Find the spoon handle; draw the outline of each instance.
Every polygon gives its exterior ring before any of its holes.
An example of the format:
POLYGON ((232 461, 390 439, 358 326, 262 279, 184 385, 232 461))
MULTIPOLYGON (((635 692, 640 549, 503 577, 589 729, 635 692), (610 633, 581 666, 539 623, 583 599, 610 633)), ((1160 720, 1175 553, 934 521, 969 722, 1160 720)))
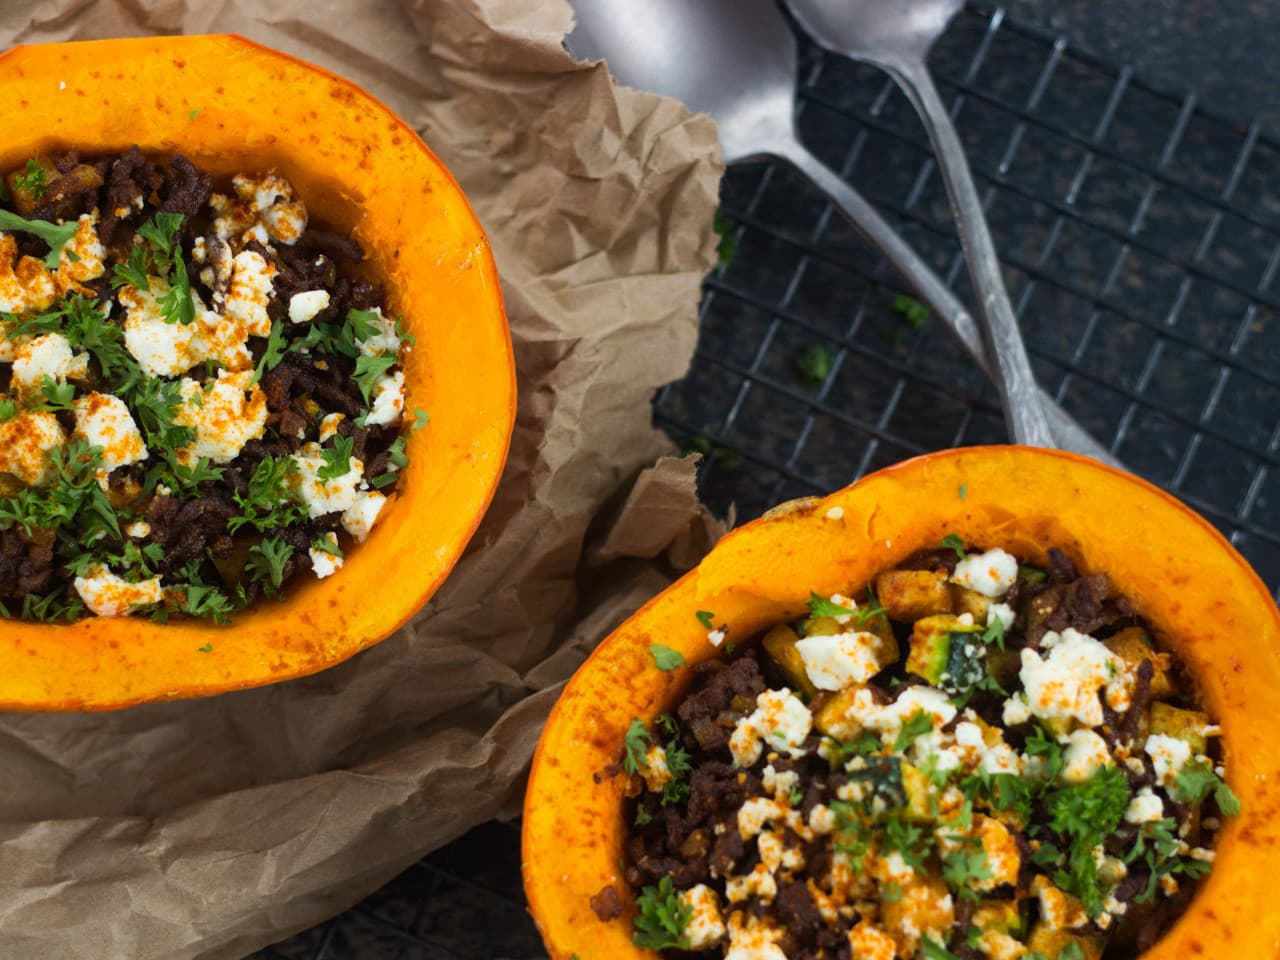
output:
POLYGON ((912 60, 897 63, 888 69, 917 109, 932 143, 949 196, 969 270, 985 322, 983 327, 999 377, 995 379, 1001 394, 1006 419, 1016 442, 1050 447, 1053 443, 1042 408, 1034 400, 1038 389, 1004 283, 1001 270, 972 175, 955 128, 928 71, 922 62, 912 60))
MULTIPOLYGON (((880 251, 959 341, 976 364, 990 377, 992 370, 979 328, 964 306, 943 282, 868 201, 792 137, 771 143, 769 152, 786 161, 813 182, 880 251)), ((1038 408, 1045 422, 1048 441, 1037 445, 1055 446, 1092 457, 1110 465, 1123 468, 1122 464, 1032 381, 1033 393, 1024 405, 1038 408)))

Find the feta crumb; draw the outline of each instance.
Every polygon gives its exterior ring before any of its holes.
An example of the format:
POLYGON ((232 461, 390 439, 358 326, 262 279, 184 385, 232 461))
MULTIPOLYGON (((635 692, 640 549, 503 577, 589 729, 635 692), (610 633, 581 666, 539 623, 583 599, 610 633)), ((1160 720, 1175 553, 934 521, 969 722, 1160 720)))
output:
POLYGON ((713 647, 718 647, 723 643, 727 635, 725 628, 719 628, 708 632, 707 638, 713 647))
POLYGON ((320 447, 317 443, 307 443, 292 458, 298 466, 297 470, 289 475, 286 481, 301 503, 307 506, 311 518, 334 512, 345 512, 355 505, 360 494, 358 487, 363 472, 363 462, 354 456, 348 458, 347 471, 339 476, 321 480, 317 474, 326 465, 320 447))
POLYGON ((1176 778, 1183 766, 1191 759, 1191 749, 1189 744, 1181 739, 1162 734, 1153 734, 1148 736, 1144 750, 1151 757, 1157 779, 1161 786, 1168 788, 1175 787, 1176 778))
POLYGON ((67 442, 64 430, 52 412, 24 412, 9 420, 0 422, 0 473, 8 473, 29 486, 39 486, 46 482, 52 474, 47 454, 67 442))
POLYGON ((1142 787, 1131 800, 1125 813, 1124 818, 1126 822, 1136 824, 1157 821, 1163 818, 1164 814, 1163 800, 1154 793, 1150 787, 1142 787))
POLYGON ((91 445, 101 447, 101 476, 115 469, 148 459, 149 454, 140 432, 126 404, 114 395, 92 392, 75 400, 73 404, 76 424, 73 436, 85 439, 91 445))
POLYGON ((706 950, 725 938, 726 928, 721 916, 717 892, 705 884, 698 884, 688 890, 681 892, 680 897, 683 903, 690 911, 690 916, 684 932, 691 950, 706 950))
POLYGON ((842 506, 832 506, 826 513, 826 518, 833 520, 841 520, 845 514, 842 506))
POLYGON ((1099 641, 1068 627, 1060 635, 1050 632, 1042 639, 1042 645, 1048 649, 1048 657, 1043 659, 1033 650, 1025 648, 1021 651, 1021 667, 1019 675, 1032 713, 1043 719, 1076 719, 1084 726, 1097 727, 1103 723, 1102 703, 1098 696, 1099 690, 1109 682, 1118 665, 1115 656, 1099 641))
POLYGON ((149 277, 149 288, 145 291, 129 286, 122 287, 117 296, 126 313, 123 329, 126 348, 138 363, 145 375, 152 377, 169 377, 176 376, 188 370, 202 359, 195 345, 197 325, 170 323, 165 320, 158 301, 170 288, 164 280, 149 277))
POLYGON ((753 713, 739 720, 730 738, 730 747, 735 767, 744 768, 754 764, 762 752, 762 740, 768 743, 771 749, 785 752, 792 756, 804 755, 806 751, 800 746, 811 730, 812 717, 806 706, 788 690, 766 690, 757 696, 757 708, 753 713))
POLYGON ((176 451, 178 462, 189 467, 202 457, 216 463, 228 462, 238 456, 245 443, 263 435, 268 412, 265 395, 259 386, 252 382, 252 371, 229 372, 219 369, 217 380, 203 385, 191 378, 184 378, 178 383, 183 403, 175 414, 174 423, 195 429, 196 438, 191 444, 176 451))
POLYGON ((59 381, 84 378, 88 374, 88 353, 74 354, 69 341, 60 333, 49 333, 34 338, 18 347, 12 367, 11 388, 20 394, 30 396, 40 394, 44 376, 59 381))
POLYGON ((818 690, 838 691, 852 685, 865 682, 881 669, 884 641, 874 633, 860 632, 831 635, 808 635, 795 644, 802 659, 807 676, 818 690))
POLYGON ((1012 628, 1015 618, 1015 613, 1011 606, 1003 603, 993 603, 988 605, 987 616, 987 626, 999 620, 1005 632, 1012 628))
MULTIPOLYGON (((311 547, 309 553, 313 572, 318 579, 326 578, 342 567, 344 563, 344 558, 322 550, 311 547)), ((324 536, 336 547, 338 543, 336 535, 332 532, 328 532, 324 536)))
POLYGON ((1018 563, 1014 556, 999 548, 995 548, 980 554, 971 554, 958 562, 951 580, 960 585, 992 598, 1002 596, 1008 591, 1016 579, 1018 563))
POLYGON ((272 280, 276 272, 276 267, 255 251, 242 251, 233 258, 231 284, 226 300, 225 310, 227 316, 243 324, 249 335, 265 337, 270 333, 271 322, 267 312, 267 306, 274 293, 272 280))
POLYGON ((399 420, 404 408, 403 388, 405 379, 402 371, 397 370, 392 374, 380 377, 376 383, 373 392, 373 406, 365 418, 365 425, 389 425, 399 420))
POLYGON ((73 586, 89 610, 99 616, 127 616, 135 607, 158 603, 162 597, 161 578, 157 576, 148 580, 130 583, 115 575, 102 564, 91 564, 83 575, 75 578, 73 586))
POLYGON ((1092 730, 1079 729, 1072 732, 1068 738, 1068 746, 1063 755, 1063 767, 1059 776, 1065 783, 1078 784, 1087 781, 1102 768, 1114 763, 1104 739, 1092 730))
POLYGON ((290 321, 295 324, 309 323, 318 314, 330 305, 330 294, 324 290, 311 290, 297 293, 291 296, 288 311, 290 321))
POLYGON ((130 537, 140 539, 147 537, 151 531, 151 526, 147 521, 139 520, 129 524, 124 528, 124 532, 130 537))
POLYGON ((396 330, 396 324, 394 319, 383 316, 380 307, 376 307, 367 313, 372 314, 375 331, 371 336, 358 342, 359 349, 363 355, 376 356, 397 353, 401 344, 401 340, 396 330))

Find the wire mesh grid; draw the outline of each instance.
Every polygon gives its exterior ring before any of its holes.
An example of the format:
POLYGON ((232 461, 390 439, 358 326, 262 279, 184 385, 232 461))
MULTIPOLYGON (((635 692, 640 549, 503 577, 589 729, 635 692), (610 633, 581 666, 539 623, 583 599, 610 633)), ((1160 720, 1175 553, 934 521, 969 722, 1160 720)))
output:
MULTIPOLYGON (((1173 95, 1146 85, 1130 71, 1071 47, 1064 38, 1008 21, 1002 9, 971 4, 932 51, 931 63, 971 159, 1035 371, 1046 390, 1133 470, 1176 494, 1214 522, 1274 588, 1280 584, 1280 295, 1273 287, 1280 256, 1280 143, 1253 126, 1233 123, 1202 110, 1193 95, 1173 95)), ((1007 439, 995 391, 942 328, 914 309, 901 282, 816 190, 782 164, 731 167, 721 189, 728 247, 737 251, 705 281, 698 348, 689 374, 654 397, 654 419, 685 446, 705 453, 699 490, 714 509, 748 519, 787 497, 831 491, 878 467, 930 450, 1007 439)), ((253 955, 255 960, 531 960, 545 955, 522 905, 517 827, 491 822, 435 853, 341 916, 253 955)), ((802 140, 876 204, 964 299, 972 300, 940 175, 911 106, 883 74, 802 42, 798 119, 802 140)))

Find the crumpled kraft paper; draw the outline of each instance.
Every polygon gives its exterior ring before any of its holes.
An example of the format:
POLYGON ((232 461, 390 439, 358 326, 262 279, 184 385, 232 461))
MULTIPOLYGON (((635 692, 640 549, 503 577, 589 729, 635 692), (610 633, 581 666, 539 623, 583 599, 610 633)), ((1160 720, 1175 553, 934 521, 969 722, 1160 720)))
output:
POLYGON ((331 3, 297 0, 49 0, 0 6, 0 44, 31 43, 148 33, 236 32, 327 67, 366 87, 412 123, 458 177, 489 234, 503 281, 519 372, 520 400, 510 459, 491 509, 451 578, 410 625, 374 648, 322 674, 262 689, 96 715, 0 715, 0 957, 29 960, 141 960, 236 957, 317 922, 356 901, 424 854, 490 817, 518 813, 528 760, 560 685, 602 636, 704 553, 719 532, 693 496, 693 463, 667 458, 632 480, 670 447, 649 425, 652 389, 683 374, 694 345, 699 284, 715 257, 711 222, 721 170, 713 125, 672 102, 614 87, 602 67, 577 66, 560 46, 572 14, 563 0, 419 0, 331 3))

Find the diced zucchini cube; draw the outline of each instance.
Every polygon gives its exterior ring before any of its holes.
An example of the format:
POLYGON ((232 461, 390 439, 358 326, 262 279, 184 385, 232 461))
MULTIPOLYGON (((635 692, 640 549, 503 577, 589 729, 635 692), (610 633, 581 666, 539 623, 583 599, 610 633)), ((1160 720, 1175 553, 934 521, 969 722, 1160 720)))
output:
POLYGON ((904 764, 900 757, 874 755, 865 758, 866 766, 848 772, 849 782, 866 784, 865 799, 871 812, 876 814, 904 807, 907 801, 903 772, 904 764))
POLYGON ((901 766, 903 788, 906 800, 905 815, 907 819, 916 822, 931 822, 934 818, 933 810, 934 806, 930 799, 930 781, 924 773, 913 765, 904 761, 901 766))
POLYGON ((797 633, 785 624, 778 624, 768 631, 763 640, 763 646, 767 655, 784 676, 789 684, 808 698, 813 696, 816 690, 807 675, 802 657, 796 645, 800 638, 797 633))
POLYGON ((1022 926, 1021 915, 1017 902, 1012 900, 993 900, 983 900, 975 909, 971 923, 982 932, 996 932, 1012 935, 1019 933, 1022 926))
POLYGON ((1207 741, 1203 730, 1210 723, 1207 714, 1194 710, 1181 709, 1159 701, 1151 703, 1149 717, 1149 733, 1154 734, 1161 734, 1182 740, 1190 745, 1193 755, 1206 753, 1207 741))
POLYGON ((877 598, 889 618, 896 621, 909 623, 930 615, 954 612, 952 595, 944 574, 930 570, 892 570, 880 574, 875 578, 874 585, 877 598))
POLYGON ((963 623, 954 616, 943 614, 916 620, 911 638, 911 648, 906 664, 906 670, 951 693, 965 692, 986 677, 985 657, 986 649, 981 639, 981 628, 963 623))

